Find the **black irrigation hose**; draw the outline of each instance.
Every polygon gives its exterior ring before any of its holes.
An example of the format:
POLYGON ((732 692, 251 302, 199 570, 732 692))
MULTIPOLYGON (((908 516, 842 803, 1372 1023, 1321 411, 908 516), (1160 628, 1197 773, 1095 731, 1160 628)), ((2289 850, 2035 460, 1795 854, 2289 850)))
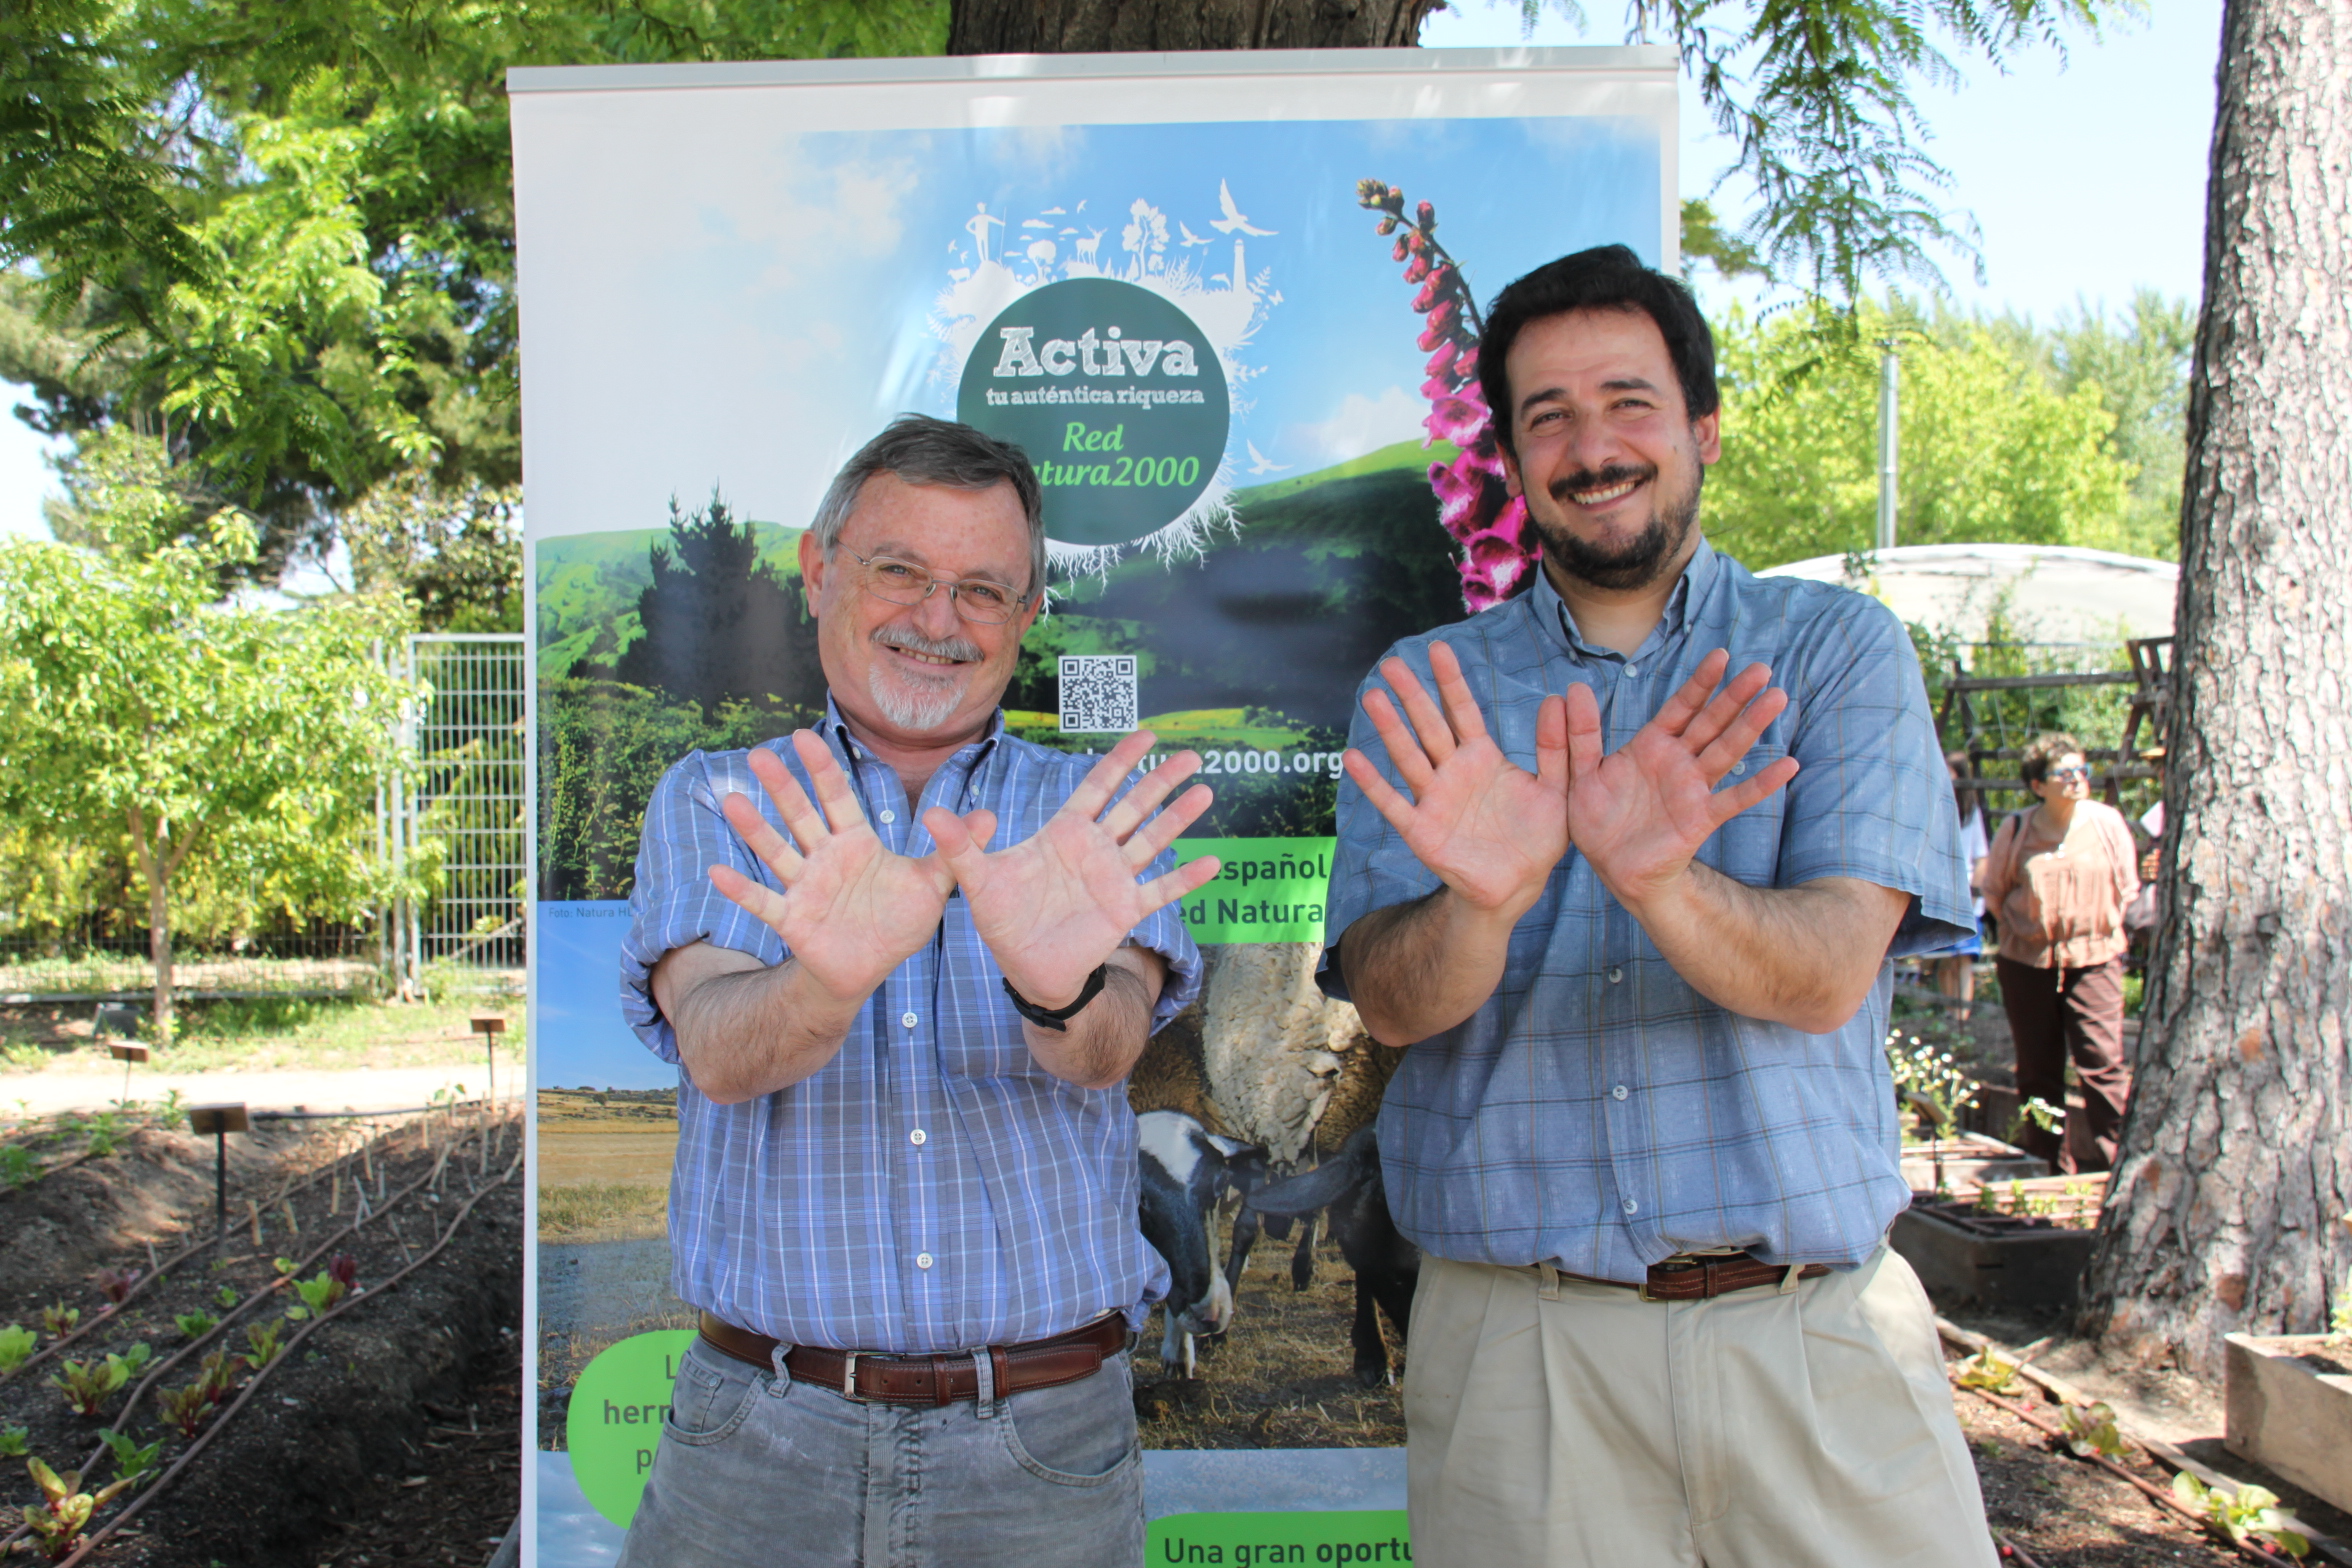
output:
POLYGON ((248 1402, 272 1369, 282 1364, 312 1332, 356 1305, 374 1300, 439 1255, 480 1200, 510 1182, 523 1162, 521 1149, 501 1176, 477 1189, 459 1209, 434 1245, 406 1266, 366 1293, 352 1296, 304 1324, 271 1361, 255 1370, 236 1399, 216 1416, 165 1471, 138 1492, 134 1500, 103 1527, 88 1536, 73 1553, 61 1561, 59 1568, 72 1568, 84 1562, 105 1539, 130 1520, 167 1487, 248 1402))
MULTIPOLYGON (((0 1381, 19 1375, 60 1354, 77 1340, 112 1321, 131 1300, 190 1257, 219 1243, 218 1233, 189 1245, 165 1260, 153 1261, 147 1273, 127 1290, 121 1302, 113 1304, 68 1334, 53 1340, 51 1344, 9 1372, 0 1375, 0 1381)), ((281 1202, 309 1189, 333 1175, 347 1156, 338 1156, 308 1178, 286 1188, 280 1195, 281 1202)), ((77 1160, 57 1169, 62 1170, 81 1162, 77 1160)))
MULTIPOLYGON (((209 1332, 185 1345, 151 1369, 148 1373, 132 1390, 114 1417, 117 1427, 127 1427, 129 1416, 138 1403, 164 1375, 210 1344, 219 1339, 245 1315, 264 1302, 270 1301, 293 1275, 284 1275, 264 1289, 255 1292, 235 1308, 228 1311, 221 1321, 209 1332)), ((438 1178, 449 1162, 449 1157, 465 1139, 461 1138, 444 1145, 441 1154, 430 1171, 389 1196, 382 1206, 356 1218, 350 1223, 329 1237, 298 1263, 295 1273, 315 1262, 329 1250, 370 1222, 391 1214, 420 1189, 438 1178)), ((15 1529, 0 1536, 0 1553, 5 1553, 12 1545, 30 1532, 30 1523, 20 1523, 15 1529)), ((330 1162, 329 1171, 320 1173, 287 1190, 287 1195, 307 1189, 332 1171, 335 1162, 330 1162)), ((102 1445, 86 1457, 79 1471, 84 1473, 103 1458, 106 1452, 106 1446, 102 1445)), ((376 1288, 382 1290, 405 1275, 425 1260, 421 1258, 412 1262, 376 1288)), ((302 1338, 323 1319, 315 1318, 281 1349, 281 1354, 302 1338)), ((500 1181, 512 1175, 514 1168, 522 1160, 522 1149, 518 1148, 514 1162, 500 1181)), ((425 1257, 429 1258, 433 1252, 438 1252, 447 1239, 447 1235, 425 1257)), ((362 1298, 354 1295, 341 1305, 348 1305, 362 1298)), ((193 1251, 213 1243, 206 1242, 188 1250, 193 1251)), ((469 1211, 475 1199, 469 1199, 464 1209, 469 1211)), ((213 1420, 215 1425, 226 1416, 225 1412, 213 1420)), ((327 1315, 338 1313, 343 1309, 340 1305, 327 1315)), ((482 1134, 486 1141, 489 1132, 485 1129, 482 1134)), ((101 1319, 89 1326, 95 1327, 105 1319, 101 1319)), ((371 1300, 374 1292, 365 1293, 371 1300)), ((256 1372, 256 1379, 260 1374, 265 1368, 256 1372)), ((490 1187, 486 1186, 481 1190, 487 1192, 490 1187)), ((275 1358, 269 1365, 277 1365, 275 1358)), ((244 1403, 241 1397, 237 1405, 244 1403)))

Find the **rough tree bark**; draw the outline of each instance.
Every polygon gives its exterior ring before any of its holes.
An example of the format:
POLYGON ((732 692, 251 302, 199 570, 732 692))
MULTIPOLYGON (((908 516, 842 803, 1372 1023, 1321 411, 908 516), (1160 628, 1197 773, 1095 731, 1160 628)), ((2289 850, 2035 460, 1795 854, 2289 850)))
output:
POLYGON ((2352 1257, 2342 1218, 2352 1206, 2352 1084, 2344 1039, 2352 1011, 2352 752, 2347 682, 2352 666, 2352 99, 2352 14, 2337 0, 2228 0, 2209 188, 2205 303, 2192 382, 2164 855, 2170 906, 2153 960, 2132 1104, 2083 1308, 2085 1326, 2116 1351, 2218 1377, 2224 1333, 2320 1330, 2352 1257))
POLYGON ((952 0, 948 54, 1165 51, 1333 47, 1402 47, 1415 45, 1422 20, 1438 0, 952 0))

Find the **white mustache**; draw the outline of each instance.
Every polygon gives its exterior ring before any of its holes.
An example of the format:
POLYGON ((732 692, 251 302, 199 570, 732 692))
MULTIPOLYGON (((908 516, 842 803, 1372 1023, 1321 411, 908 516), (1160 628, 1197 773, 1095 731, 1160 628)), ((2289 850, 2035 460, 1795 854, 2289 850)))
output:
POLYGON ((938 658, 952 659, 961 662, 979 662, 984 656, 976 645, 962 638, 948 638, 935 641, 908 627, 885 626, 871 634, 871 640, 878 645, 938 658))

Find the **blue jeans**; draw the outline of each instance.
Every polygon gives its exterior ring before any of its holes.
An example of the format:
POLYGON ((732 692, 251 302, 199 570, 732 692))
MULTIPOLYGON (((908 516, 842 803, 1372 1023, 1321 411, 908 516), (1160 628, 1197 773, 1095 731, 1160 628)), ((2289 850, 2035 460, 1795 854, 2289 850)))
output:
POLYGON ((999 1399, 920 1408, 863 1402, 741 1362, 697 1340, 684 1359, 647 1483, 619 1561, 625 1568, 1035 1568, 1135 1568, 1144 1558, 1140 1454, 1127 1357, 1115 1356, 1088 1379, 999 1399))

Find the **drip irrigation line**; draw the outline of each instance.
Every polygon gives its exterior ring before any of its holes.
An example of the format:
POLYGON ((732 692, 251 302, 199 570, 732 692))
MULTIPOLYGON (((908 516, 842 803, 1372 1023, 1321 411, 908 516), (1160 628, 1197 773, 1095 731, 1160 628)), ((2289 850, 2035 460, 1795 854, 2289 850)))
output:
POLYGON ((77 1568, 108 1537, 139 1514, 144 1507, 169 1486, 251 1399, 271 1371, 286 1361, 311 1333, 360 1304, 378 1299, 442 1251, 482 1199, 511 1182, 521 1163, 520 1153, 498 1178, 479 1186, 452 1217, 432 1247, 371 1290, 351 1296, 305 1323, 268 1363, 255 1370, 235 1400, 217 1414, 203 1431, 190 1441, 173 1463, 137 1494, 132 1502, 101 1528, 88 1535, 73 1553, 63 1559, 57 1568, 77 1568))
POLYGON ((342 1119, 359 1119, 414 1114, 428 1114, 433 1112, 482 1106, 488 1102, 480 1098, 444 1102, 438 1105, 360 1111, 318 1112, 304 1110, 284 1111, 251 1111, 248 1119, 255 1121, 276 1121, 342 1119))
MULTIPOLYGON (((81 1338, 114 1320, 131 1301, 183 1262, 219 1242, 218 1235, 211 1235, 186 1246, 153 1268, 127 1290, 122 1300, 30 1357, 9 1373, 0 1375, 0 1381, 19 1375, 60 1354, 81 1338)), ((332 1175, 345 1156, 338 1155, 303 1180, 285 1189, 281 1197, 286 1198, 307 1191, 332 1175)))
POLYGON ((2039 1563, 2007 1536, 1998 1531, 1992 1531, 1992 1536, 2001 1555, 2021 1568, 2040 1568, 2039 1563))

